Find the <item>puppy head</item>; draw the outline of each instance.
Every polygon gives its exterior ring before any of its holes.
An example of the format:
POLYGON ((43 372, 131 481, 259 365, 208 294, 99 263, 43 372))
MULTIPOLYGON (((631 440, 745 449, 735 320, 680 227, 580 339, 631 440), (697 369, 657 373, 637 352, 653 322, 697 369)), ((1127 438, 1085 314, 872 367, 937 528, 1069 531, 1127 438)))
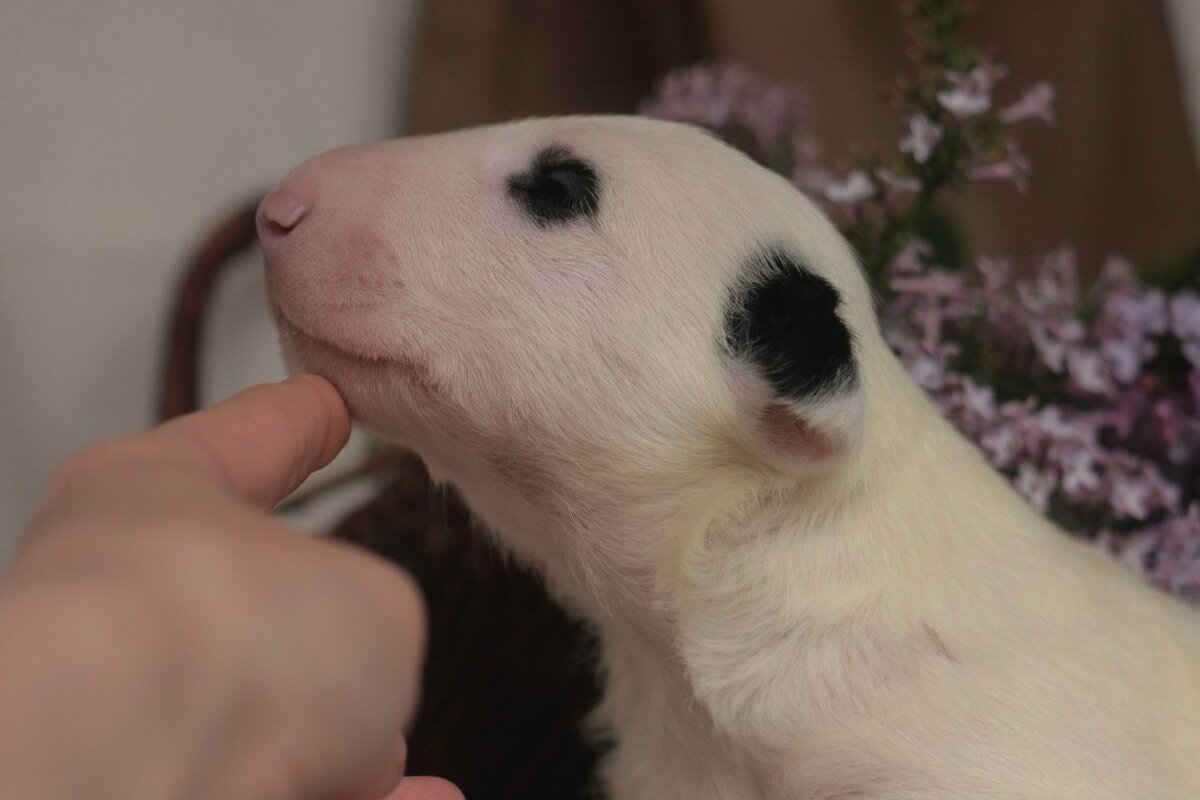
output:
POLYGON ((813 205, 784 181, 698 129, 637 118, 583 117, 535 120, 333 151, 299 167, 263 202, 258 221, 284 353, 291 367, 324 373, 338 385, 358 419, 417 450, 439 478, 519 496, 534 506, 587 495, 595 504, 634 502, 711 478, 712 471, 736 462, 795 476, 822 469, 855 448, 863 423, 858 341, 876 335, 869 293, 848 247, 813 205))

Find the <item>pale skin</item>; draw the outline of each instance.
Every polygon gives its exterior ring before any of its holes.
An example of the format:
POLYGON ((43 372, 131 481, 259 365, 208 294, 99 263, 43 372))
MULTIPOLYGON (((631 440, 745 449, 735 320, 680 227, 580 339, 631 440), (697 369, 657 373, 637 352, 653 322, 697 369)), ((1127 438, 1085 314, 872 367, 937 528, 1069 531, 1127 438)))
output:
POLYGON ((54 476, 22 544, 0 583, 0 795, 35 800, 228 800, 462 800, 457 788, 437 778, 403 777, 406 750, 402 730, 414 707, 424 638, 422 602, 409 576, 360 550, 295 532, 268 514, 275 504, 341 449, 349 433, 348 413, 336 390, 325 380, 306 374, 275 385, 254 387, 210 409, 168 423, 150 433, 97 445, 67 461, 54 476))

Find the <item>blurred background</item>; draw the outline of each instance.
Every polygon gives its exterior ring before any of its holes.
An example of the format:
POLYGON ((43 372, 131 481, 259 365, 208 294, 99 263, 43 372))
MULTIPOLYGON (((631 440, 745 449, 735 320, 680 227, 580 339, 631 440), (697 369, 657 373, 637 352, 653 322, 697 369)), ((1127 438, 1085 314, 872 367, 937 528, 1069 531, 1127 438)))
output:
MULTIPOLYGON (((895 147, 899 122, 879 97, 905 60, 894 4, 885 0, 376 0, 202 0, 14 0, 0 4, 0 561, 11 547, 54 464, 87 442, 141 430, 153 422, 168 307, 183 265, 201 235, 228 212, 259 195, 305 157, 337 145, 539 114, 633 111, 666 69, 699 61, 738 61, 773 79, 791 81, 808 91, 815 129, 838 161, 878 146, 895 147)), ((1011 96, 1040 79, 1055 85, 1057 124, 1023 132, 1022 143, 1035 168, 1027 195, 997 184, 974 186, 957 200, 953 212, 973 253, 1006 252, 1024 260, 1066 242, 1074 245, 1086 272, 1112 251, 1127 255, 1146 270, 1167 269, 1200 249, 1200 0, 980 0, 971 38, 993 46, 1011 71, 1003 87, 1011 96)), ((253 254, 221 284, 204 350, 205 399, 218 399, 246 385, 283 376, 253 254)))

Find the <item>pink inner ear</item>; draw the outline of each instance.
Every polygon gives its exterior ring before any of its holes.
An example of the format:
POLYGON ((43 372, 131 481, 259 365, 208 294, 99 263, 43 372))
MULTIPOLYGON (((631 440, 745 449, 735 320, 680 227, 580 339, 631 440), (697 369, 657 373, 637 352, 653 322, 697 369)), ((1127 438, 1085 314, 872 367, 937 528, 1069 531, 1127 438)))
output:
POLYGON ((762 434, 768 446, 788 461, 815 463, 824 462, 839 454, 845 449, 845 444, 836 437, 823 432, 803 419, 795 410, 778 403, 770 403, 761 415, 762 434))

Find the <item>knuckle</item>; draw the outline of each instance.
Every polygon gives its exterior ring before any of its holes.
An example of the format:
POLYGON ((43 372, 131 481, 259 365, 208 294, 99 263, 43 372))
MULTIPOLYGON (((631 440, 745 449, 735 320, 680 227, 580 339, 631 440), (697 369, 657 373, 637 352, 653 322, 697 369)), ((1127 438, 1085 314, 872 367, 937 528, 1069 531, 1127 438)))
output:
POLYGON ((113 439, 92 444, 73 454, 59 464, 52 474, 47 489, 47 494, 57 494, 78 483, 98 476, 111 474, 112 470, 124 462, 144 454, 144 447, 134 439, 113 439))

